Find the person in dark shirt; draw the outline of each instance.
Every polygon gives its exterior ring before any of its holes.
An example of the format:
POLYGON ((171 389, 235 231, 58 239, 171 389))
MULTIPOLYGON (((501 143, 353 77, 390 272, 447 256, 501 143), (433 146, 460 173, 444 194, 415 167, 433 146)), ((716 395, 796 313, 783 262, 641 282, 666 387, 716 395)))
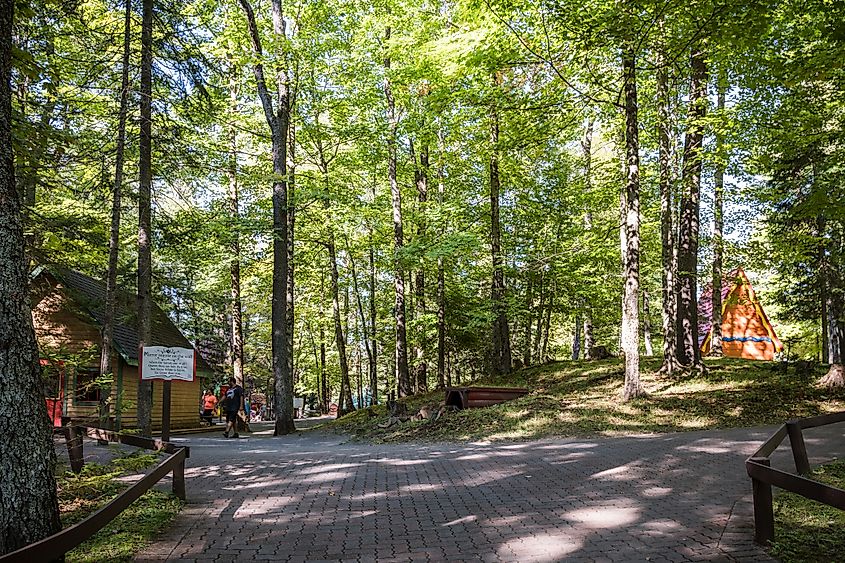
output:
POLYGON ((244 397, 243 388, 235 382, 234 378, 230 378, 229 383, 229 388, 226 393, 224 401, 224 409, 226 413, 226 429, 223 434, 226 438, 239 438, 237 427, 238 411, 242 409, 244 397))

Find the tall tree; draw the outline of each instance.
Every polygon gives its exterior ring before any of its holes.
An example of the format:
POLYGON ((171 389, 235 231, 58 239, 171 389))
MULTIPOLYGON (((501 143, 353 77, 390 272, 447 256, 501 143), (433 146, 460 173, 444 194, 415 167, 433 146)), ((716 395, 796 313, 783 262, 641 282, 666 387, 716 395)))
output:
MULTIPOLYGON (((142 8, 140 102, 139 176, 138 215, 139 220, 138 241, 138 267, 137 278, 138 312, 138 357, 142 359, 144 346, 151 344, 152 272, 151 194, 152 182, 152 110, 153 10, 153 0, 143 0, 142 8)), ((151 381, 138 378, 137 415, 139 429, 144 436, 151 436, 152 386, 151 381)))
MULTIPOLYGON (((672 180, 672 156, 670 130, 669 64, 665 42, 661 40, 657 48, 657 123, 660 205, 661 239, 661 277, 663 348, 663 361, 660 372, 672 375, 681 367, 678 361, 678 341, 676 337, 677 317, 677 299, 676 264, 673 191, 672 180)), ((661 36, 665 26, 662 17, 659 22, 661 36)))
POLYGON ((723 356, 721 331, 722 321, 722 298, 721 291, 723 274, 722 270, 724 243, 723 237, 724 225, 724 175, 727 157, 724 153, 724 129, 725 93, 726 87, 724 73, 720 71, 717 80, 717 116, 720 121, 716 130, 715 164, 714 181, 714 202, 713 255, 711 284, 713 289, 712 294, 712 307, 710 349, 710 356, 719 357, 723 356))
MULTIPOLYGON (((418 323, 421 325, 415 347, 415 386, 420 393, 426 392, 428 388, 427 381, 428 377, 427 362, 425 357, 424 342, 426 338, 426 333, 423 323, 423 319, 426 312, 425 285, 425 268, 422 264, 416 271, 414 288, 416 296, 416 307, 418 323)), ((429 152, 428 143, 423 143, 420 151, 419 164, 416 166, 416 158, 413 154, 413 141, 411 141, 412 158, 415 162, 415 183, 418 195, 419 211, 419 216, 417 228, 417 237, 423 245, 427 235, 426 230, 426 209, 428 198, 429 152)))
MULTIPOLYGON (((290 350, 288 329, 289 241, 287 158, 287 145, 290 120, 290 105, 287 73, 282 62, 276 67, 276 101, 272 98, 265 79, 262 44, 254 12, 249 0, 239 0, 247 20, 249 33, 256 60, 252 66, 260 101, 271 136, 273 173, 273 227, 272 336, 272 366, 274 377, 275 405, 275 420, 274 435, 284 435, 295 431, 293 415, 293 376, 289 359, 290 350)), ((279 41, 285 41, 285 23, 281 0, 272 0, 273 33, 279 41)), ((284 57, 277 57, 279 61, 284 61, 284 57)))
MULTIPOLYGON (((102 332, 100 368, 101 380, 112 379, 112 364, 114 320, 116 304, 116 292, 120 239, 121 204, 125 150, 126 127, 129 96, 129 72, 131 45, 131 29, 132 9, 130 0, 125 1, 123 48, 120 99, 118 119, 114 180, 112 191, 112 202, 108 265, 106 277, 106 301, 102 332)), ((99 415, 102 426, 108 423, 110 412, 110 405, 108 400, 111 395, 111 383, 100 391, 99 415)))
POLYGON ((12 148, 11 74, 12 60, 12 23, 15 4, 14 0, 0 0, 0 343, 0 383, 4 387, 0 399, 0 471, 3 475, 0 488, 0 556, 57 532, 60 528, 59 514, 54 473, 55 455, 42 387, 38 349, 33 328, 28 291, 28 275, 21 215, 21 205, 16 188, 12 148))
POLYGON ((625 137, 626 171, 624 228, 626 246, 624 256, 624 289, 621 336, 625 365, 625 379, 622 398, 627 401, 645 393, 640 383, 639 346, 639 307, 638 303, 640 287, 639 281, 640 269, 640 220, 639 135, 635 45, 633 39, 628 39, 623 46, 622 59, 622 68, 625 105, 625 137))
MULTIPOLYGON (((397 179, 397 132, 398 122, 396 114, 395 100, 390 77, 391 59, 388 53, 384 60, 385 73, 383 86, 387 107, 388 135, 387 143, 388 153, 388 180, 390 185, 394 234, 394 283, 395 293, 394 308, 395 330, 395 370, 399 397, 412 395, 412 390, 408 362, 404 269, 401 260, 401 253, 404 246, 404 239, 402 217, 401 192, 397 179)), ((389 45, 392 27, 388 26, 385 33, 385 42, 389 45)))
POLYGON ((231 344, 232 374, 238 384, 244 387, 244 341, 243 332, 241 288, 240 212, 240 199, 238 179, 238 153, 237 130, 235 124, 235 119, 237 114, 238 92, 237 67, 232 63, 229 70, 230 74, 229 83, 229 100, 230 122, 227 133, 228 137, 229 148, 227 167, 229 210, 233 224, 230 235, 230 266, 229 270, 231 289, 231 344))
POLYGON ((501 74, 494 72, 492 78, 493 90, 489 113, 490 141, 489 172, 490 198, 490 232, 492 267, 492 288, 491 292, 493 324, 492 331, 492 366, 495 374, 507 374, 511 372, 512 364, 504 275, 504 270, 501 246, 500 202, 499 137, 499 114, 497 98, 501 84, 501 74))
POLYGON ((704 121, 707 101, 707 68, 705 54, 706 41, 700 37, 693 43, 691 51, 691 72, 689 114, 684 144, 683 165, 683 190, 680 205, 681 211, 678 240, 678 266, 677 331, 679 359, 680 363, 695 369, 704 369, 698 344, 697 309, 697 276, 700 214, 700 186, 702 163, 704 121))

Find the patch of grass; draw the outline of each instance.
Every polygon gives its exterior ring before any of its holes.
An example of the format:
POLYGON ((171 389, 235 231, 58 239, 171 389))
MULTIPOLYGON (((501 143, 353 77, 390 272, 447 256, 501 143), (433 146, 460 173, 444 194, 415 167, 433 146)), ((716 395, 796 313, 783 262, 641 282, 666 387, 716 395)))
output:
MULTIPOLYGON (((823 372, 800 375, 790 368, 786 373, 777 372, 773 363, 731 359, 707 360, 708 373, 670 377, 658 374, 660 359, 643 360, 641 367, 641 381, 649 396, 625 403, 621 398, 624 375, 622 362, 617 359, 599 361, 565 361, 521 370, 510 376, 480 380, 471 384, 482 386, 521 386, 530 389, 527 396, 498 405, 446 414, 436 421, 405 422, 383 430, 377 426, 387 419, 386 407, 378 406, 358 411, 321 427, 377 442, 416 441, 474 441, 519 440, 558 436, 580 436, 682 431, 777 424, 789 419, 812 416, 845 409, 845 391, 819 388, 814 384, 823 372)), ((422 405, 438 405, 444 399, 443 391, 406 398, 409 413, 415 413, 422 405)))
MULTIPOLYGON (((839 560, 845 550, 845 512, 788 492, 782 492, 774 498, 775 524, 775 540, 770 547, 770 553, 785 563, 826 562, 839 560)), ((845 488, 845 462, 838 461, 817 468, 812 475, 813 479, 840 488, 845 488)))
MULTIPOLYGON (((92 563, 103 561, 131 561, 137 552, 164 529, 181 509, 182 501, 171 494, 155 490, 150 490, 133 503, 114 520, 94 536, 66 555, 66 562, 92 563)), ((82 520, 106 504, 128 486, 118 478, 140 472, 160 461, 160 455, 142 450, 129 455, 117 457, 107 464, 87 463, 78 476, 70 472, 65 472, 57 478, 62 527, 67 527, 82 520)))

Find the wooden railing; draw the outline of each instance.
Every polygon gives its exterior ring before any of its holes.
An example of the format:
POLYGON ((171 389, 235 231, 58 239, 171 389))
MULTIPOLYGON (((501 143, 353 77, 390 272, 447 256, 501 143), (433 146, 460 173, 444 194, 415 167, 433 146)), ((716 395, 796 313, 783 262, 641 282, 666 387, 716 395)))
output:
POLYGON ((97 440, 125 444, 156 451, 164 451, 170 455, 137 482, 124 491, 107 504, 83 520, 53 535, 13 552, 0 557, 0 562, 15 561, 47 562, 62 559, 63 555, 90 538, 113 520, 124 510, 168 474, 172 472, 172 492, 181 499, 185 501, 185 461, 189 456, 189 448, 176 446, 170 443, 132 435, 121 434, 100 429, 75 426, 55 430, 65 434, 72 469, 77 473, 83 468, 83 436, 86 435, 97 440))
POLYGON ((772 485, 845 511, 845 490, 844 490, 802 477, 810 473, 810 466, 803 434, 804 429, 818 427, 845 421, 845 411, 826 415, 790 421, 781 426, 753 455, 746 460, 746 470, 752 481, 755 529, 755 541, 759 544, 764 545, 774 540, 774 523, 772 485), (797 475, 771 467, 770 456, 788 435, 789 438, 797 475))

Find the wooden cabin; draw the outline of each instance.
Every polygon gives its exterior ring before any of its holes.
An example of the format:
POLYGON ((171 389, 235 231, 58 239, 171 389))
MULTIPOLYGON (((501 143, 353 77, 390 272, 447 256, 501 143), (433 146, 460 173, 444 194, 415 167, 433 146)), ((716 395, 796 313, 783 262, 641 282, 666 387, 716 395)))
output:
MULTIPOLYGON (((54 267, 38 266, 31 274, 31 291, 33 322, 40 352, 48 410, 54 426, 70 422, 97 424, 101 388, 98 384, 101 338, 105 307, 105 283, 75 271, 54 267)), ((112 351, 113 374, 109 401, 114 428, 132 428, 137 426, 136 400, 138 380, 138 336, 136 328, 136 297, 134 293, 118 290, 112 351)), ((196 376, 193 382, 173 381, 171 388, 171 428, 193 428, 199 425, 199 403, 204 385, 203 380, 213 376, 213 369, 196 350, 196 376)), ((153 303, 151 314, 152 335, 150 345, 192 348, 191 344, 161 309, 153 303)), ((154 429, 161 427, 162 398, 162 381, 153 381, 152 425, 154 429)))

